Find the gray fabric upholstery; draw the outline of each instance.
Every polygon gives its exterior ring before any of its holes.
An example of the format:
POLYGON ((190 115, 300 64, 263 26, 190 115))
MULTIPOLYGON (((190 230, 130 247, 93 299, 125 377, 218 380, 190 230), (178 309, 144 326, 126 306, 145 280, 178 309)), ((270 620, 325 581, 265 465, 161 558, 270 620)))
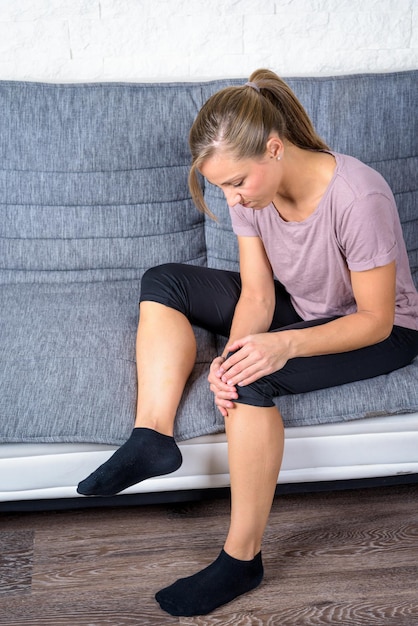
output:
MULTIPOLYGON (((136 392, 135 337, 137 324, 140 281, 8 285, 1 288, 2 327, 0 333, 1 386, 0 407, 0 441, 41 442, 71 442, 122 443, 129 435, 134 421, 136 392)), ((195 329, 198 340, 197 364, 186 390, 177 421, 176 437, 183 439, 222 429, 222 418, 215 409, 207 383, 207 364, 216 354, 215 337, 200 329, 195 329)))
MULTIPOLYGON (((134 419, 136 388, 134 349, 141 276, 147 268, 166 260, 237 269, 237 251, 225 202, 218 190, 206 185, 206 199, 219 219, 217 224, 205 218, 193 207, 187 186, 188 157, 187 134, 196 113, 210 94, 235 80, 184 84, 142 84, 53 85, 0 81, 0 442, 76 442, 121 443, 128 436, 134 419)), ((405 233, 411 265, 418 279, 417 151, 415 106, 418 71, 392 74, 329 78, 303 78, 287 80, 307 109, 319 131, 333 149, 355 155, 383 172, 395 192, 405 233)), ((372 380, 313 393, 279 399, 288 426, 356 419, 371 415, 393 414, 418 410, 418 361, 403 370, 372 380)), ((197 329, 198 360, 181 404, 176 424, 176 438, 183 439, 224 430, 222 419, 215 407, 207 384, 207 365, 220 350, 223 339, 197 329)))
POLYGON ((54 85, 0 82, 0 154, 1 228, 0 283, 31 282, 69 282, 138 279, 148 266, 175 259, 181 262, 205 263, 204 221, 192 204, 187 187, 189 156, 187 141, 188 131, 199 108, 199 88, 189 85, 54 85))

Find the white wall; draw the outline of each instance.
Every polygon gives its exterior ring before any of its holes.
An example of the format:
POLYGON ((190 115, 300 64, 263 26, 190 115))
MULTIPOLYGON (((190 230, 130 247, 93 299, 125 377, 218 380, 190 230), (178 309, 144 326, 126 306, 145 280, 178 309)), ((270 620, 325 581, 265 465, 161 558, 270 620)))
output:
POLYGON ((283 76, 341 74, 345 73, 394 71, 418 67, 418 0, 0 0, 0 79, 54 81, 52 82, 186 80, 246 76, 258 67, 269 67, 283 76))

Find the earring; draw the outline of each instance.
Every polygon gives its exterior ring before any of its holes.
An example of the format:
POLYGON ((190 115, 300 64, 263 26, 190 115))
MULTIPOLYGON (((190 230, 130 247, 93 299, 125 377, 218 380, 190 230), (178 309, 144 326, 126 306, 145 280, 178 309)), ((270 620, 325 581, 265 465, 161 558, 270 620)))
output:
POLYGON ((278 155, 277 158, 278 161, 282 160, 281 159, 281 155, 278 155))

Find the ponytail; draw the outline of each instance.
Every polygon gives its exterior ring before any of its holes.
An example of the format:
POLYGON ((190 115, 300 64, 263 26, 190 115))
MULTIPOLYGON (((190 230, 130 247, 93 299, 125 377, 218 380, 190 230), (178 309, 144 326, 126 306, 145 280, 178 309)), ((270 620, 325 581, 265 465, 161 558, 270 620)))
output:
MULTIPOLYGON (((284 126, 280 136, 299 148, 311 150, 329 150, 329 148, 316 132, 310 119, 302 105, 288 85, 272 71, 264 69, 258 69, 249 77, 249 82, 254 84, 260 89, 260 93, 272 104, 282 118, 284 126)), ((279 130, 271 128, 270 130, 279 130)))

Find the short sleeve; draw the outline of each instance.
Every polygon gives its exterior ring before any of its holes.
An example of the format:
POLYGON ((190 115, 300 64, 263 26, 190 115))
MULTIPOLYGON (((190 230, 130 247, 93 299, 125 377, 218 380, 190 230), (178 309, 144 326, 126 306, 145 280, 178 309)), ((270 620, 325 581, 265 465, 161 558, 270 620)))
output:
POLYGON ((234 233, 238 236, 259 236, 259 233, 254 223, 253 213, 252 209, 247 209, 238 203, 237 205, 229 208, 232 226, 234 233))
POLYGON ((340 240, 349 269, 353 271, 363 271, 386 265, 396 259, 397 255, 396 222, 395 218, 397 209, 392 199, 380 193, 374 193, 358 199, 353 204, 351 208, 345 212, 340 235, 340 240))

